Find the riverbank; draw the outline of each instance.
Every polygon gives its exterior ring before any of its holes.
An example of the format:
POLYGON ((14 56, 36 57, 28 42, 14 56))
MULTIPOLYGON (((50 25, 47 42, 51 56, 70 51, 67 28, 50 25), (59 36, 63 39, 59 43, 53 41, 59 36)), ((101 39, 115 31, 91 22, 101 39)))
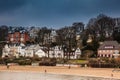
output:
POLYGON ((120 69, 118 70, 112 71, 115 69, 111 68, 87 68, 73 67, 69 67, 71 68, 64 66, 65 67, 61 66, 11 66, 8 68, 5 66, 0 66, 0 71, 21 71, 30 72, 28 71, 33 72, 38 72, 45 73, 60 74, 74 75, 85 76, 100 77, 109 78, 113 78, 120 79, 120 69))

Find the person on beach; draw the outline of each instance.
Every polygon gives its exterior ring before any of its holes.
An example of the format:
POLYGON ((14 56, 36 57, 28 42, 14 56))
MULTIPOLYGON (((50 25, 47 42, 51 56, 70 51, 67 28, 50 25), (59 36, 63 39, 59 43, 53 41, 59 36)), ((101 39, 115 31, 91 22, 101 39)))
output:
POLYGON ((113 74, 111 74, 111 77, 113 77, 113 74))
POLYGON ((46 68, 45 70, 45 74, 47 72, 46 68))
POLYGON ((70 69, 71 67, 69 64, 68 68, 70 69))
POLYGON ((7 69, 9 69, 9 64, 7 64, 7 69))

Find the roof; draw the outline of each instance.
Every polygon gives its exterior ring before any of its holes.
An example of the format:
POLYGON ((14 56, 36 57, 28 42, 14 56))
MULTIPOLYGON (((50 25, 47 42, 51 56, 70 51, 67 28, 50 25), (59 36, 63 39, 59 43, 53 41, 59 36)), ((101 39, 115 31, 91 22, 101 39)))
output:
POLYGON ((104 41, 103 44, 102 43, 98 49, 99 50, 119 50, 120 48, 119 43, 116 41, 104 41))
POLYGON ((26 46, 27 51, 28 50, 32 50, 37 51, 42 48, 38 45, 28 45, 30 46, 26 46))

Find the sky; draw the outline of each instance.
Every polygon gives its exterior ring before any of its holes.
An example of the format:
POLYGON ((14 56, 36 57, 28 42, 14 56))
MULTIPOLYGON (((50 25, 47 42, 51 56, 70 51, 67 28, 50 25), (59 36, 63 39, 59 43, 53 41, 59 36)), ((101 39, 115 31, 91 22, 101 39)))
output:
POLYGON ((82 22, 85 24, 87 24, 90 18, 93 18, 100 14, 104 14, 113 17, 120 17, 120 0, 0 0, 0 25, 15 26, 32 27, 30 26, 42 27, 46 26, 47 27, 56 28, 60 28, 66 26, 70 26, 75 22, 82 22))

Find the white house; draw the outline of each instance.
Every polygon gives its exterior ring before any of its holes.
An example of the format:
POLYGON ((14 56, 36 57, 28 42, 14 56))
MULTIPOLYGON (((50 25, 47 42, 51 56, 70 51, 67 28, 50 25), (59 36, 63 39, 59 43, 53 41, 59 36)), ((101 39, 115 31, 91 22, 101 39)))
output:
POLYGON ((4 47, 2 53, 3 51, 2 56, 3 57, 8 56, 9 57, 13 57, 11 56, 17 57, 21 56, 28 57, 33 57, 34 55, 38 55, 38 57, 42 57, 46 55, 44 51, 43 51, 39 45, 33 45, 25 46, 25 45, 21 43, 22 44, 14 44, 10 45, 6 44, 4 47))
POLYGON ((63 58, 64 54, 64 53, 61 47, 59 46, 55 46, 54 48, 50 49, 49 53, 49 57, 53 58, 54 57, 59 58, 63 58))
POLYGON ((73 51, 70 53, 65 53, 64 56, 65 58, 76 59, 80 58, 81 54, 81 52, 80 48, 78 48, 74 50, 73 48, 73 51))
POLYGON ((36 55, 39 57, 45 57, 46 55, 46 53, 41 49, 39 49, 39 50, 35 52, 35 56, 36 55))
MULTIPOLYGON (((12 56, 17 57, 21 56, 26 57, 34 57, 36 55, 39 57, 48 57, 48 53, 50 58, 56 57, 54 58, 68 58, 69 54, 65 55, 66 53, 65 54, 61 46, 56 46, 52 48, 50 48, 49 52, 44 52, 42 47, 41 47, 38 45, 29 45, 25 46, 24 44, 17 44, 9 45, 7 43, 3 49, 3 52, 2 57, 8 56, 9 57, 14 57, 12 56)), ((71 59, 75 59, 79 58, 81 54, 81 51, 78 47, 75 51, 75 52, 70 53, 70 57, 71 59)))
POLYGON ((31 46, 27 46, 25 49, 25 56, 28 57, 34 57, 34 55, 37 55, 38 57, 42 57, 46 56, 46 54, 41 48, 39 45, 29 45, 31 46))
POLYGON ((18 47, 18 51, 20 55, 18 56, 25 56, 25 46, 22 42, 18 47))
POLYGON ((3 49, 2 54, 3 52, 2 57, 5 57, 6 55, 10 55, 9 51, 10 53, 10 49, 8 45, 6 44, 4 48, 3 49))
POLYGON ((81 52, 80 48, 77 48, 75 51, 75 57, 73 58, 77 59, 80 58, 81 54, 81 52))
POLYGON ((9 57, 16 56, 14 57, 19 57, 21 55, 21 51, 22 49, 20 45, 18 44, 14 44, 8 45, 7 43, 4 47, 2 53, 3 51, 2 56, 3 57, 7 56, 9 57))

